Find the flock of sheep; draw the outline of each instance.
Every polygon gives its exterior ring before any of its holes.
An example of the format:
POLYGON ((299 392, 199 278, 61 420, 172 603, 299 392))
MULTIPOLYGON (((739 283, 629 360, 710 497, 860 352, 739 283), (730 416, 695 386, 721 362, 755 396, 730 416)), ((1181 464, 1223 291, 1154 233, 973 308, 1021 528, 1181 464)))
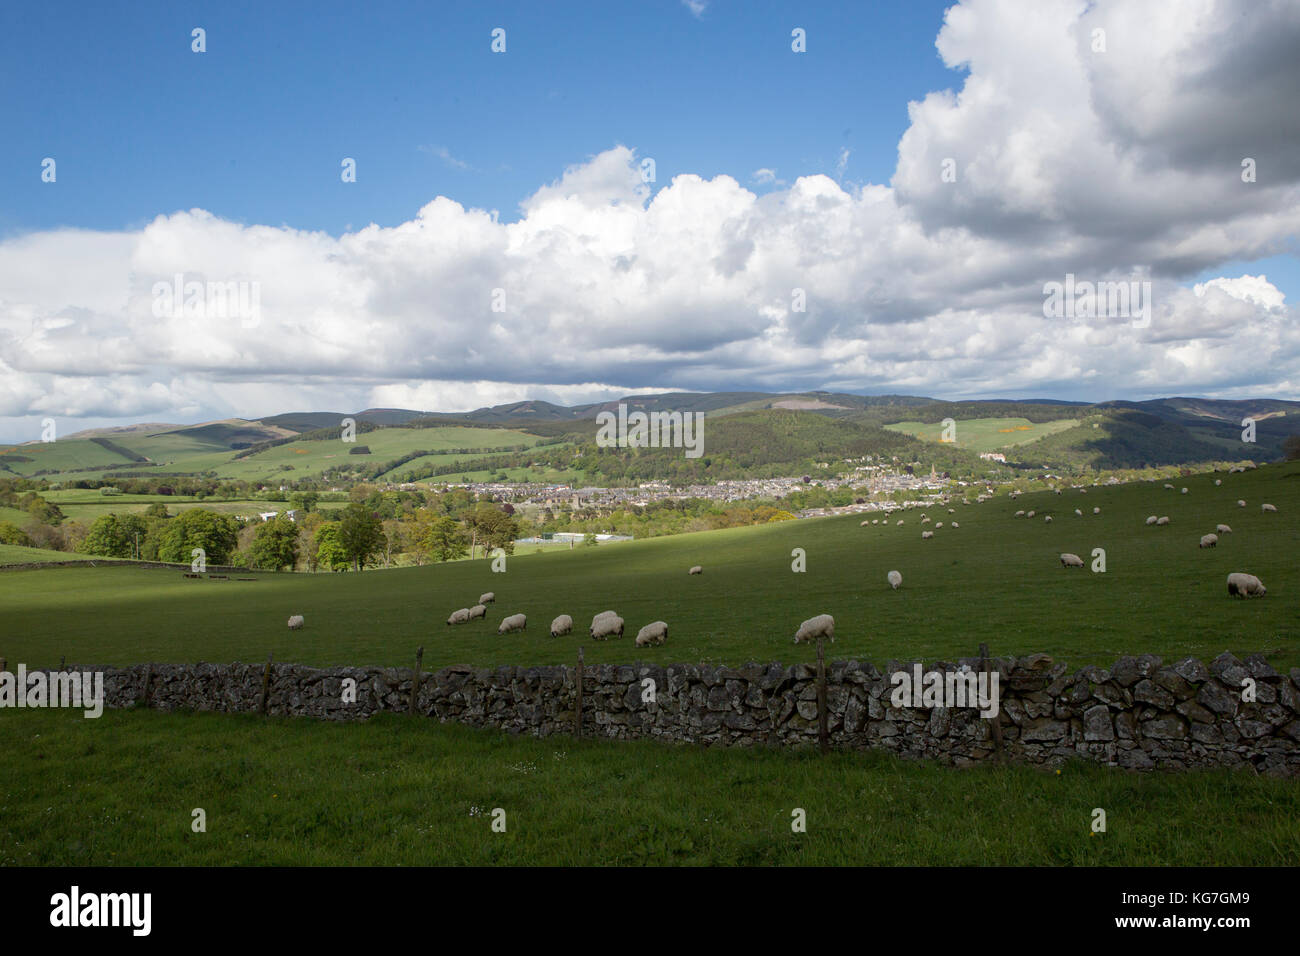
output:
MULTIPOLYGON (((594 640, 605 640, 624 636, 625 620, 611 609, 594 615, 588 634, 594 640)), ((478 603, 472 607, 458 609, 450 615, 446 622, 448 626, 463 624, 475 619, 486 618, 486 605, 495 602, 495 592, 486 592, 480 596, 478 603)), ((654 621, 639 630, 634 643, 639 647, 663 645, 668 637, 668 625, 663 621, 654 621)), ((500 635, 527 630, 527 617, 522 612, 503 617, 496 632, 500 635)), ((554 638, 571 634, 573 629, 573 618, 567 614, 560 614, 551 623, 549 635, 554 638)), ((702 567, 696 565, 687 572, 693 575, 702 574, 702 567)))

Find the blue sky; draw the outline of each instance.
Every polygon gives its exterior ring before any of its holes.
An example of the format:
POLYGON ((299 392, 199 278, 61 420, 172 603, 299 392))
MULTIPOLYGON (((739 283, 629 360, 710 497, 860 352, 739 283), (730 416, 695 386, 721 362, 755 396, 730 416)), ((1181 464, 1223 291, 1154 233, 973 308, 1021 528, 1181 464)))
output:
POLYGON ((455 411, 530 397, 571 404, 657 390, 808 390, 1094 401, 1184 395, 1230 398, 1300 395, 1300 59, 1300 5, 1290 0, 1220 0, 1195 17, 1159 0, 910 0, 899 2, 338 3, 9 3, 0 15, 0 435, 37 435, 46 416, 71 429, 134 421, 183 422, 301 410, 394 406, 455 411), (1044 311, 1045 286, 1070 274, 1085 282, 1150 282, 1148 322, 1120 314, 1056 320, 1044 311), (210 289, 204 308, 161 311, 158 288, 179 274, 210 289), (231 320, 212 300, 213 285, 256 289, 257 315, 231 320), (342 159, 356 160, 357 182, 341 181, 342 159), (793 28, 806 31, 807 52, 791 50, 793 28), (44 158, 57 162, 56 182, 41 181, 44 158), (490 49, 496 27, 506 30, 504 55, 490 49), (638 172, 647 157, 657 169, 648 188, 638 172), (194 28, 205 30, 206 52, 191 51, 194 28), (1244 157, 1258 167, 1255 181, 1242 181, 1244 157))
POLYGON ((63 226, 108 229, 141 226, 158 214, 199 206, 225 219, 330 232, 405 221, 437 194, 514 219, 521 200, 574 164, 620 143, 656 160, 657 188, 679 173, 730 174, 745 183, 757 168, 772 168, 781 179, 836 171, 843 149, 851 151, 842 174, 851 182, 888 182, 911 100, 960 77, 943 66, 933 44, 946 3, 839 4, 827 9, 769 2, 714 2, 698 18, 678 0, 570 3, 325 3, 10 3, 0 17, 0 69, 4 70, 6 147, 0 155, 0 175, 8 185, 0 210, 3 234, 63 226), (57 158, 60 189, 52 193, 32 173, 45 155, 57 158), (357 183, 344 185, 338 175, 343 156, 358 160, 357 183), (792 28, 806 29, 810 55, 791 56, 792 28), (207 53, 192 53, 190 31, 198 25, 207 31, 207 53), (506 54, 490 52, 491 32, 506 28, 506 54))

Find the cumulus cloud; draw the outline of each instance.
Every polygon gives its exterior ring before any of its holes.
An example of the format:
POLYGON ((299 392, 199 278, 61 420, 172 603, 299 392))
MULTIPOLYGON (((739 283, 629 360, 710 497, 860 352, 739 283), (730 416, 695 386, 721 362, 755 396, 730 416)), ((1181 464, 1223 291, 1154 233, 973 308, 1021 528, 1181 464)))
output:
MULTIPOLYGON (((783 183, 766 167, 750 175, 761 196, 729 176, 680 175, 651 195, 633 149, 619 145, 578 162, 523 200, 514 223, 438 195, 407 222, 341 235, 227 222, 199 209, 160 215, 141 229, 106 234, 65 228, 0 242, 0 424, 44 415, 177 420, 311 408, 351 411, 371 404, 455 411, 526 398, 582 403, 650 389, 830 389, 910 392, 951 397, 1034 394, 1094 400, 1164 394, 1282 393, 1295 386, 1300 349, 1296 310, 1264 276, 1223 276, 1187 289, 1181 283, 1225 263, 1275 255, 1300 228, 1300 131, 1293 105, 1297 70, 1279 50, 1300 48, 1300 14, 1295 4, 1186 2, 1175 17, 1164 3, 970 0, 950 9, 935 44, 947 65, 968 71, 960 91, 937 91, 912 104, 892 182, 851 187, 821 174, 783 183), (1045 319, 1043 285, 1068 275, 1090 282, 1149 281, 1152 307, 1148 326, 1124 316, 1045 319), (216 315, 208 294, 195 308, 158 309, 157 289, 180 281, 257 289, 257 317, 216 315), (1243 181, 1240 157, 1257 160, 1257 181, 1243 181), (1105 52, 1094 52, 1097 29, 1105 29, 1105 52), (1242 104, 1225 108, 1225 88, 1242 104)), ((845 147, 835 170, 841 180, 850 155, 845 147)))

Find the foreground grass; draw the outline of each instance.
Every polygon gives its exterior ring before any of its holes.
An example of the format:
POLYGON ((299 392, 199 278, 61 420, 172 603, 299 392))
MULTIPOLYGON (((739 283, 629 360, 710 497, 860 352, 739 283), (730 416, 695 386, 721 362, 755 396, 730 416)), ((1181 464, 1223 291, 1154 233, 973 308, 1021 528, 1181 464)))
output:
POLYGON ((798 752, 522 737, 391 715, 356 725, 238 715, 109 711, 96 721, 68 711, 0 711, 7 758, 0 762, 0 865, 575 865, 620 864, 739 865, 1300 865, 1300 790, 1294 782, 1255 777, 1250 771, 1144 775, 1073 763, 1057 773, 1027 768, 959 770, 875 754, 798 752), (1093 808, 1107 811, 1107 832, 1091 834, 1093 808), (806 833, 791 832, 793 809, 807 811, 806 833), (193 809, 206 811, 206 833, 191 832, 193 809), (506 833, 492 832, 493 809, 505 810, 506 833))

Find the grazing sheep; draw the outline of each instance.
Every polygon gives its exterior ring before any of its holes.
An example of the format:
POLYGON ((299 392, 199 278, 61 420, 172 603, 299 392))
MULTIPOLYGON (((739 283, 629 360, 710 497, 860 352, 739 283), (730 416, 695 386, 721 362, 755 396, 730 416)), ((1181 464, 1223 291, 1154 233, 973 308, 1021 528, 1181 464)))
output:
POLYGON ((874 523, 867 520, 864 520, 860 522, 860 527, 864 527, 869 525, 868 524, 874 523))
POLYGON ((1093 513, 1094 515, 1098 515, 1102 512, 1099 506, 1093 508, 1093 513))
POLYGON ((1083 516, 1083 512, 1079 509, 1075 508, 1074 513, 1078 516, 1083 516))
POLYGON ((902 578, 901 573, 896 570, 891 570, 887 575, 887 580, 892 589, 898 589, 902 582, 902 578))
POLYGON ((928 516, 923 515, 921 519, 922 524, 930 522, 930 520, 928 516))
POLYGON ((1182 486, 1181 490, 1181 494, 1187 494, 1188 492, 1188 488, 1182 486))
POLYGON ((1045 523, 1051 523, 1053 519, 1051 515, 1045 517, 1045 523))
POLYGON ((1026 517, 1030 519, 1034 518, 1036 514, 1036 510, 1031 510, 1026 513, 1026 517))
POLYGON ((508 616, 502 620, 498 628, 498 634, 504 634, 513 632, 526 630, 526 616, 521 613, 508 616))
POLYGON ((702 574, 702 566, 697 565, 690 568, 688 572, 689 575, 698 575, 702 574))
POLYGON ((1164 526, 1169 524, 1170 520, 1168 516, 1162 516, 1157 519, 1156 524, 1159 526, 1164 526))
POLYGON ((814 640, 819 637, 827 637, 833 644, 834 640, 834 618, 828 614, 821 614, 803 622, 794 636, 794 644, 814 640))
POLYGON ((1233 533, 1231 528, 1226 524, 1221 524, 1216 525, 1216 532, 1221 534, 1226 533, 1233 533))
POLYGON ((1218 542, 1218 538, 1217 534, 1210 533, 1202 536, 1200 539, 1199 548, 1205 548, 1216 547, 1218 542))
POLYGON ((1157 522, 1157 516, 1153 515, 1148 516, 1145 522, 1148 525, 1155 525, 1157 522))
POLYGON ((1071 553, 1063 553, 1059 556, 1063 568, 1068 568, 1075 567, 1080 568, 1084 567, 1084 561, 1078 555, 1071 553))
POLYGON ((1173 484, 1165 483, 1163 487, 1167 490, 1173 490, 1174 488, 1173 484))
POLYGON ((1024 517, 1026 513, 1024 510, 1019 510, 1015 513, 1014 517, 1024 517))
POLYGON ((875 525, 878 523, 878 519, 872 519, 871 525, 875 525))
POLYGON ((303 615, 293 615, 288 620, 288 628, 293 630, 302 629, 305 623, 303 615))
POLYGON ((486 618, 486 606, 481 603, 475 605, 468 610, 468 619, 471 620, 478 618, 486 618))
POLYGON ((572 630, 573 620, 570 615, 565 614, 556 617, 553 621, 550 628, 550 637, 556 637, 570 634, 572 630))
POLYGON ((900 518, 897 522, 897 526, 901 526, 904 524, 904 520, 900 518))
POLYGON ((597 615, 593 619, 589 632, 590 637, 595 640, 606 640, 612 636, 622 638, 624 631, 624 619, 610 610, 597 615))
POLYGON ((933 538, 934 534, 932 531, 924 531, 921 536, 923 540, 933 538))
POLYGON ((1246 507, 1246 501, 1241 499, 1240 498, 1237 502, 1238 506, 1243 508, 1246 507))
POLYGON ((954 529, 959 528, 959 526, 958 522, 954 521, 950 523, 950 527, 954 529))
MULTIPOLYGON (((949 507, 948 512, 949 514, 953 514, 955 513, 955 509, 949 507)), ((967 502, 962 502, 965 503, 967 502)))
POLYGON ((640 647, 654 645, 661 645, 665 642, 668 631, 668 625, 662 621, 655 621, 640 629, 635 639, 635 646, 640 647))
POLYGON ((495 599, 495 595, 494 592, 486 592, 480 596, 478 603, 484 605, 494 603, 495 599))
POLYGON ((456 625, 466 623, 469 619, 469 608, 462 608, 453 612, 446 621, 447 625, 456 625))
POLYGON ((1265 504, 1261 504, 1261 512, 1277 512, 1277 508, 1273 505, 1268 503, 1263 503, 1265 504))
POLYGON ((1087 489, 1085 488, 1081 488, 1080 491, 1081 494, 1085 494, 1087 493, 1087 489))
POLYGON ((1246 598, 1266 595, 1266 589, 1258 577, 1247 573, 1235 572, 1228 575, 1227 586, 1229 595, 1246 598))
POLYGON ((935 524, 935 528, 938 529, 943 527, 943 522, 936 522, 935 524))
POLYGON ((1215 483, 1216 487, 1221 486, 1222 482, 1221 479, 1215 479, 1215 483))

